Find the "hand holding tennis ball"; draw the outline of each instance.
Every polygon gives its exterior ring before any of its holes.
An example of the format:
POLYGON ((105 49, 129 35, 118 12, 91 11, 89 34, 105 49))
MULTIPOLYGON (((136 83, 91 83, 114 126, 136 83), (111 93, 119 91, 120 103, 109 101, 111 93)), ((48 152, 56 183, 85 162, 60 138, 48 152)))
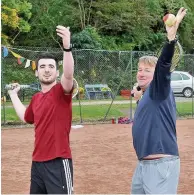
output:
POLYGON ((168 14, 162 18, 165 23, 167 34, 168 40, 171 41, 175 39, 178 28, 180 24, 185 16, 187 12, 187 11, 188 10, 183 7, 181 7, 177 13, 176 17, 172 14, 168 14))
POLYGON ((176 21, 176 16, 172 14, 166 14, 163 18, 164 23, 168 26, 169 26, 169 27, 174 25, 176 21))

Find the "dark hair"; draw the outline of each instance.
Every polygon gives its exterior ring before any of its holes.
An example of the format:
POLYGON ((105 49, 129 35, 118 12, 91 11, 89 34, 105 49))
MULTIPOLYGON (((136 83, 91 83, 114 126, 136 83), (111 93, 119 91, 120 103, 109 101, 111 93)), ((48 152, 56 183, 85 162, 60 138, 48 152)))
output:
POLYGON ((56 68, 58 71, 58 65, 59 67, 58 62, 58 60, 53 54, 49 53, 42 53, 37 57, 36 62, 36 70, 38 70, 38 63, 40 59, 51 59, 55 60, 56 64, 56 68))

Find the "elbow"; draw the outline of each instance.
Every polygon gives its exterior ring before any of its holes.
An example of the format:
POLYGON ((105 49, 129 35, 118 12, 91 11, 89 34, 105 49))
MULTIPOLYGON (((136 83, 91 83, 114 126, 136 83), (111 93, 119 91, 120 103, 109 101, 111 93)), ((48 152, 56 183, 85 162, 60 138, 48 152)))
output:
POLYGON ((64 73, 63 74, 61 78, 61 82, 65 82, 68 81, 67 82, 71 81, 69 82, 73 81, 73 73, 66 73, 68 72, 64 73), (66 81, 65 81, 65 80, 66 80, 66 81))

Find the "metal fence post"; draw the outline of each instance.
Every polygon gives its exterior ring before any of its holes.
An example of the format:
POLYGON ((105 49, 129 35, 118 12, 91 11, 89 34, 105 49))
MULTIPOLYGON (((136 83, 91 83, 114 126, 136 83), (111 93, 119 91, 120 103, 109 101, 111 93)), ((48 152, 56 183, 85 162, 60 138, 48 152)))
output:
POLYGON ((2 101, 3 103, 3 125, 7 124, 6 123, 6 121, 5 117, 6 119, 5 112, 5 98, 4 100, 5 92, 4 77, 4 57, 2 57, 1 70, 1 79, 2 93, 3 98, 2 96, 3 99, 2 101))

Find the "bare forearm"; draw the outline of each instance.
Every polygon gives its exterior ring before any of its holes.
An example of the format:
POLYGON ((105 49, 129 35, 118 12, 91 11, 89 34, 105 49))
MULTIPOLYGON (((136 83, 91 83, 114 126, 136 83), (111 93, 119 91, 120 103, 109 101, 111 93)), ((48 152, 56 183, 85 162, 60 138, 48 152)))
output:
POLYGON ((22 103, 19 98, 17 94, 10 94, 10 97, 12 101, 14 107, 19 118, 24 122, 25 122, 24 117, 26 109, 26 108, 22 103))
POLYGON ((71 80, 73 79, 74 69, 74 60, 71 52, 64 52, 63 57, 63 74, 66 79, 71 80))
POLYGON ((71 52, 64 52, 63 61, 63 74, 61 80, 62 85, 66 92, 70 92, 72 88, 73 84, 73 80, 74 68, 74 60, 71 52))
POLYGON ((65 27, 60 25, 58 25, 56 31, 57 31, 57 35, 61 37, 62 38, 64 51, 63 56, 63 74, 61 79, 61 83, 66 93, 70 92, 73 86, 73 82, 74 66, 74 62, 73 57, 71 51, 69 51, 70 45, 70 40, 71 34, 69 30, 70 29, 69 27, 65 27))
POLYGON ((167 33, 167 37, 169 41, 171 41, 175 39, 176 37, 176 33, 173 34, 167 33))

